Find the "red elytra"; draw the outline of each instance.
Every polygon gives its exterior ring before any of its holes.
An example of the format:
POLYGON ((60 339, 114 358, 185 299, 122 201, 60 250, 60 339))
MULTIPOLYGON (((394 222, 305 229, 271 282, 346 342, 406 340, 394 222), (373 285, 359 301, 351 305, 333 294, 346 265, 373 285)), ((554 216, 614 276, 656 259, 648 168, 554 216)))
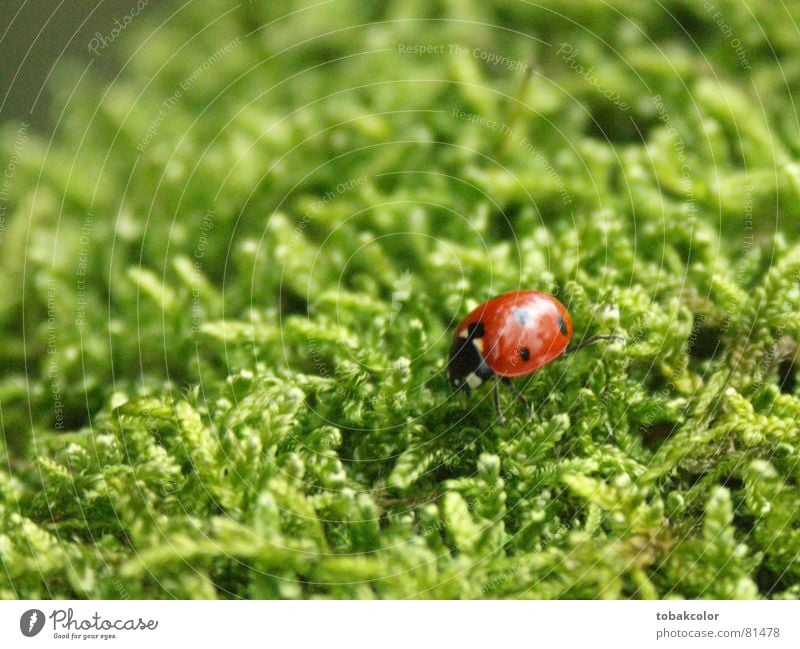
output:
POLYGON ((456 329, 455 338, 464 337, 471 324, 482 323, 484 332, 482 337, 473 337, 473 344, 478 344, 478 349, 487 365, 497 376, 510 378, 526 375, 551 362, 565 351, 573 336, 573 327, 567 308, 553 296, 542 292, 530 290, 511 291, 489 300, 468 314, 456 329))

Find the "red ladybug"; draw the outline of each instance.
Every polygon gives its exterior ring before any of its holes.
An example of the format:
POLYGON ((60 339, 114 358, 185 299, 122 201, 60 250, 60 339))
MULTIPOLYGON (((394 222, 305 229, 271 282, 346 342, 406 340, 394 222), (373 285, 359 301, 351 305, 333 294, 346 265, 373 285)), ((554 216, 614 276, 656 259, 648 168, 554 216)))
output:
MULTIPOLYGON (((614 336, 595 336, 582 342, 571 350, 566 349, 573 336, 573 326, 568 311, 555 297, 539 291, 518 290, 492 298, 469 313, 457 327, 449 353, 448 372, 454 391, 464 390, 467 394, 491 378, 499 378, 512 387, 530 414, 530 408, 522 395, 513 386, 511 378, 529 374, 559 357, 600 340, 618 338, 614 336)), ((494 397, 498 419, 503 420, 499 407, 497 386, 495 382, 494 397)))

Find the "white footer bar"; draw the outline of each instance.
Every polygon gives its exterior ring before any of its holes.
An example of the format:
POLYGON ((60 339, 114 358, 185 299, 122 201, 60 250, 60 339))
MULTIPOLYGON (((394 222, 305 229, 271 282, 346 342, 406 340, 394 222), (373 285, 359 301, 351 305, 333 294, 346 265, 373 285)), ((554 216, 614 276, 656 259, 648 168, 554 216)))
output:
POLYGON ((217 643, 221 648, 252 646, 274 647, 377 648, 433 648, 556 647, 631 647, 800 647, 800 604, 796 602, 661 601, 657 602, 565 601, 482 601, 460 602, 436 601, 368 602, 332 601, 283 602, 275 601, 10 601, 0 602, 0 647, 90 646, 125 647, 176 647, 188 642, 217 643))

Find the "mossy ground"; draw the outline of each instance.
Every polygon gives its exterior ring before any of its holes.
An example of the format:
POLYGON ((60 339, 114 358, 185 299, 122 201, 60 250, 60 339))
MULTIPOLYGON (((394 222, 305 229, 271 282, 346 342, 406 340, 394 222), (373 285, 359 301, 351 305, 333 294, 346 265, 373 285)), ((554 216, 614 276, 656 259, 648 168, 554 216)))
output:
POLYGON ((106 83, 80 66, 63 66, 52 79, 54 138, 7 124, 1 143, 11 180, 2 195, 0 286, 2 468, 0 472, 0 597, 404 598, 795 597, 800 595, 800 399, 791 362, 800 332, 800 170, 798 5, 760 1, 671 2, 338 1, 307 6, 287 1, 184 7, 175 18, 149 7, 102 53, 124 63, 120 77, 106 83), (551 291, 570 307, 578 338, 614 331, 628 340, 561 359, 519 384, 536 407, 533 421, 505 394, 506 425, 496 424, 489 389, 466 400, 452 396, 442 371, 454 323, 485 298, 520 286, 551 291))

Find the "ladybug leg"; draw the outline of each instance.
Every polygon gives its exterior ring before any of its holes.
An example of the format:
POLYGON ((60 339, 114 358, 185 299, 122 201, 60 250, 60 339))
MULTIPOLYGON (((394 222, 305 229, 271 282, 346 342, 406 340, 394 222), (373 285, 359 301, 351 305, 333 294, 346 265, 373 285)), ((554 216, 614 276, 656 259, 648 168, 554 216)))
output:
POLYGON ((614 335, 596 335, 582 341, 573 347, 564 351, 562 355, 565 355, 574 352, 603 340, 618 340, 624 342, 625 340, 623 337, 614 335))
POLYGON ((522 403, 527 415, 528 419, 532 419, 533 415, 532 410, 528 401, 524 396, 521 391, 517 388, 511 379, 507 377, 503 377, 503 382, 508 386, 509 386, 514 393, 517 399, 522 403))
POLYGON ((505 417, 500 409, 499 396, 498 383, 496 380, 493 384, 493 395, 496 414, 497 421, 501 424, 505 424, 505 417))

